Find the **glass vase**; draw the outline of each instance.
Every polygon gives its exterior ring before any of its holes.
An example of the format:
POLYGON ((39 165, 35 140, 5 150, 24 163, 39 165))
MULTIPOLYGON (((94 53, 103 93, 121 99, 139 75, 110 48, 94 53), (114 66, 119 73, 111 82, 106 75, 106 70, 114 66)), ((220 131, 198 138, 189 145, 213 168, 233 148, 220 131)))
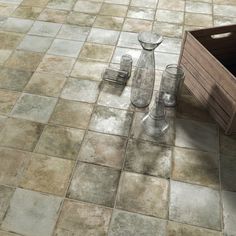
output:
POLYGON ((163 101, 164 101, 165 106, 169 107, 173 107, 176 105, 177 101, 177 96, 184 79, 184 72, 182 67, 178 65, 174 64, 169 64, 171 65, 167 65, 165 70, 163 73, 160 87, 160 91, 164 93, 163 101))
POLYGON ((162 37, 154 33, 150 32, 143 32, 138 35, 138 39, 142 47, 142 51, 135 70, 132 82, 131 93, 131 101, 133 105, 139 108, 147 107, 150 103, 152 96, 154 87, 155 77, 155 61, 154 50, 160 45, 162 41, 162 37))

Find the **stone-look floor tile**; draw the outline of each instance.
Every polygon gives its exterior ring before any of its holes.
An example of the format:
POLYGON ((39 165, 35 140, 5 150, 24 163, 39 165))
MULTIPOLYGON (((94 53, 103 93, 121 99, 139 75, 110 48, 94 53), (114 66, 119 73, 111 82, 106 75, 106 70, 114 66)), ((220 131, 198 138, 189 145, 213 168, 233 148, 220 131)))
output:
POLYGON ((165 37, 164 36, 163 41, 158 47, 156 50, 157 52, 161 52, 170 53, 168 52, 179 54, 181 49, 181 44, 182 40, 177 38, 173 38, 165 37))
POLYGON ((178 54, 172 54, 168 53, 156 52, 155 55, 155 62, 156 62, 155 66, 157 70, 165 70, 166 66, 169 64, 178 64, 179 56, 178 54))
POLYGON ((95 103, 97 99, 97 97, 99 93, 99 82, 95 81, 87 80, 81 80, 77 79, 69 78, 62 92, 61 97, 62 98, 70 100, 78 101, 82 102, 95 103))
POLYGON ((114 48, 113 46, 102 45, 89 43, 85 43, 81 51, 79 58, 84 59, 94 60, 104 62, 109 62, 111 58, 114 48))
POLYGON ((5 2, 5 3, 2 1, 1 0, 0 7, 0 15, 3 17, 8 17, 14 12, 18 5, 14 4, 9 4, 5 2))
POLYGON ((236 135, 227 136, 225 135, 221 132, 220 133, 220 153, 227 155, 235 156, 236 154, 236 135))
POLYGON ((215 231, 202 228, 188 225, 175 222, 171 221, 168 222, 167 231, 167 235, 170 236, 208 236, 222 236, 222 233, 218 231, 215 231))
POLYGON ((3 65, 8 59, 12 53, 14 51, 10 50, 0 49, 0 65, 3 65))
POLYGON ((75 62, 75 59, 73 58, 59 56, 49 55, 45 55, 38 67, 37 70, 37 72, 55 73, 61 74, 67 76, 69 75, 75 62))
POLYGON ((152 137, 146 134, 146 133, 142 125, 142 119, 143 119, 145 115, 144 113, 136 112, 133 124, 131 133, 131 137, 136 138, 134 139, 139 139, 156 142, 160 144, 169 145, 173 145, 174 143, 174 138, 175 134, 174 129, 174 123, 173 119, 169 119, 169 125, 170 125, 166 133, 161 136, 157 138, 152 137))
POLYGON ((219 188, 219 164, 218 155, 215 153, 210 153, 192 150, 179 148, 174 148, 173 157, 174 161, 173 162, 173 167, 172 178, 179 181, 187 182, 206 186, 214 188, 219 188))
POLYGON ((21 34, 10 32, 0 32, 0 42, 1 40, 0 48, 1 50, 14 49, 17 47, 17 46, 21 41, 23 37, 23 35, 21 34))
POLYGON ((161 9, 171 10, 178 11, 184 11, 185 7, 185 1, 183 0, 159 0, 158 3, 158 8, 161 9))
POLYGON ((58 97, 63 87, 66 80, 66 77, 60 74, 56 74, 40 73, 35 72, 28 83, 24 90, 25 91, 34 94, 43 95, 47 96, 58 97))
POLYGON ((34 20, 38 17, 42 10, 42 8, 29 6, 21 6, 17 8, 12 15, 13 16, 15 17, 29 19, 34 20))
POLYGON ((71 76, 76 77, 81 79, 92 80, 101 81, 102 79, 102 74, 107 66, 108 66, 108 64, 100 62, 92 61, 86 61, 78 60, 75 64, 73 69, 71 73, 71 76))
POLYGON ((220 196, 218 191, 205 187, 194 185, 173 181, 171 181, 170 194, 170 205, 169 216, 170 220, 173 220, 179 222, 217 230, 221 230, 221 217, 220 196))
POLYGON ((174 24, 163 22, 154 22, 153 29, 153 31, 161 35, 168 37, 174 37, 181 38, 182 36, 183 27, 182 25, 174 24))
POLYGON ((29 32, 29 34, 37 35, 42 36, 51 37, 55 37, 59 30, 61 26, 62 25, 58 23, 46 22, 39 21, 35 21, 35 22, 29 32))
POLYGON ((51 117, 50 122, 51 123, 78 128, 86 129, 88 125, 93 109, 93 105, 91 104, 84 103, 60 99, 51 117))
POLYGON ((107 29, 116 30, 120 30, 122 29, 123 21, 124 23, 124 18, 120 17, 108 16, 104 16, 98 15, 96 18, 95 22, 93 26, 94 27, 102 28, 107 29))
POLYGON ((214 10, 213 8, 214 15, 226 16, 231 17, 236 17, 236 5, 234 6, 230 5, 232 6, 228 5, 218 5, 214 4, 214 10))
POLYGON ((42 53, 38 53, 34 52, 20 50, 14 52, 5 64, 7 67, 30 71, 35 71, 37 67, 42 59, 43 55, 42 53))
POLYGON ((47 6, 49 8, 64 10, 71 10, 76 1, 77 0, 50 0, 47 6))
POLYGON ((225 4, 232 5, 236 5, 236 2, 233 0, 213 0, 213 3, 216 4, 225 4))
POLYGON ((97 103, 100 105, 117 108, 122 109, 132 109, 134 108, 130 100, 131 88, 129 87, 124 87, 119 85, 113 84, 115 83, 111 84, 107 83, 108 84, 104 84, 99 96, 97 103))
POLYGON ((116 136, 108 135, 92 132, 89 131, 85 137, 79 155, 79 160, 82 161, 106 166, 111 167, 118 169, 121 169, 123 165, 123 161, 125 152, 126 143, 126 139, 121 137, 116 136))
POLYGON ((144 7, 150 8, 154 8, 155 9, 157 5, 158 0, 146 0, 145 2, 141 0, 131 0, 131 6, 144 7))
POLYGON ((121 30, 126 31, 136 32, 147 31, 151 31, 152 27, 152 21, 144 20, 140 19, 136 19, 126 18, 124 24, 123 29, 121 30))
POLYGON ((173 11, 158 9, 156 13, 156 20, 161 22, 165 22, 178 24, 182 24, 183 22, 184 17, 184 13, 183 12, 173 11))
POLYGON ((60 217, 57 225, 55 234, 59 236, 66 235, 91 235, 102 236, 107 235, 108 229, 109 224, 112 212, 111 209, 101 207, 80 202, 76 202, 65 200, 60 217))
POLYGON ((214 16, 214 26, 220 26, 225 25, 236 24, 236 18, 230 17, 218 16, 214 16))
POLYGON ((190 148, 199 149, 203 151, 216 152, 218 152, 219 147, 218 146, 218 131, 217 126, 209 123, 203 123, 195 121, 188 120, 176 119, 176 134, 175 145, 181 147, 185 147, 190 148))
POLYGON ((159 146, 153 143, 133 140, 129 141, 126 153, 125 165, 124 168, 126 171, 135 172, 148 175, 151 175, 164 178, 169 178, 170 176, 172 157, 172 152, 170 148, 159 146))
POLYGON ((137 236, 154 236, 159 235, 157 236, 162 236, 166 235, 166 221, 151 217, 133 213, 125 212, 126 211, 115 210, 113 213, 112 219, 109 231, 109 236, 118 236, 122 235, 137 236))
POLYGON ((153 9, 145 8, 147 9, 143 8, 135 7, 130 7, 127 14, 127 17, 132 18, 142 19, 149 20, 153 20, 155 15, 155 10, 153 9))
MULTIPOLYGON (((0 184, 13 186, 17 186, 22 176, 22 173, 29 159, 29 153, 5 148, 0 148, 0 184)), ((1 218, 0 216, 0 220, 1 222, 1 218)))
MULTIPOLYGON (((9 206, 11 197, 13 196, 14 190, 13 188, 2 186, 0 184, 0 224, 1 224, 6 212, 7 212, 7 210, 9 206)), ((1 236, 1 232, 0 234, 1 236)))
POLYGON ((28 82, 31 76, 32 76, 32 72, 25 71, 21 70, 17 70, 10 68, 1 68, 0 75, 0 88, 18 91, 22 91, 25 86, 28 82))
POLYGON ((5 231, 0 230, 0 236, 20 236, 20 235, 12 233, 5 231))
POLYGON ((3 30, 16 32, 21 33, 27 33, 31 27, 33 23, 33 21, 28 19, 12 18, 8 18, 3 24, 2 26, 1 26, 3 30))
POLYGON ((64 195, 69 183, 68 184, 74 165, 74 161, 67 160, 43 155, 37 154, 32 153, 28 163, 24 170, 23 176, 20 182, 20 187, 37 191, 49 193, 56 195, 62 196, 64 195))
POLYGON ((220 160, 221 166, 220 164, 221 170, 221 183, 222 189, 230 191, 235 191, 236 193, 236 181, 235 183, 236 175, 236 161, 235 156, 231 156, 223 155, 224 154, 220 155, 220 160))
POLYGON ((141 49, 141 46, 138 40, 138 33, 130 32, 121 32, 117 46, 122 47, 126 47, 130 48, 141 49))
POLYGON ((120 4, 125 5, 129 5, 130 1, 131 0, 104 0, 105 3, 120 4))
POLYGON ((22 6, 32 6, 41 7, 45 7, 49 1, 50 0, 42 0, 38 1, 32 0, 23 0, 21 3, 22 6))
POLYGON ((23 234, 28 236, 32 235, 37 236, 51 236, 57 217, 57 213, 59 209, 61 202, 61 198, 57 197, 44 195, 39 193, 21 189, 17 189, 14 194, 10 202, 10 206, 6 216, 1 227, 5 230, 9 230, 21 234, 23 234))
POLYGON ((62 56, 72 57, 76 57, 78 56, 81 49, 83 45, 83 42, 74 41, 70 40, 59 39, 55 39, 48 51, 47 53, 50 54, 62 56))
POLYGON ((121 17, 125 17, 127 12, 128 6, 123 5, 119 5, 104 3, 101 8, 99 14, 101 15, 114 16, 121 17))
POLYGON ((202 104, 196 100, 196 98, 190 95, 181 95, 181 96, 179 99, 179 100, 177 108, 177 117, 180 118, 184 118, 199 121, 205 122, 209 122, 214 123, 214 121, 207 110, 203 108, 202 104))
POLYGON ((120 172, 111 168, 95 165, 83 163, 78 163, 70 187, 68 191, 67 196, 74 199, 80 200, 97 204, 104 205, 109 207, 113 207, 115 201, 115 197, 118 185, 120 174, 120 172))
POLYGON ((68 25, 66 24, 62 26, 57 36, 57 38, 72 40, 85 41, 90 31, 90 28, 88 27, 84 27, 72 25, 68 25))
POLYGON ((67 18, 67 16, 69 13, 68 11, 52 9, 45 8, 47 9, 44 9, 40 15, 37 19, 43 21, 51 22, 56 23, 65 23, 67 18))
POLYGON ((55 98, 46 97, 37 95, 26 94, 24 93, 19 99, 14 107, 14 108, 11 113, 13 117, 20 118, 33 121, 44 123, 48 122, 49 119, 56 105, 57 99, 55 98))
POLYGON ((119 31, 105 30, 104 29, 92 28, 92 29, 88 37, 87 41, 89 42, 102 44, 115 45, 119 36, 119 31))
POLYGON ((83 130, 65 127, 51 126, 47 126, 44 130, 42 134, 35 150, 38 153, 54 156, 67 159, 76 160, 82 140, 83 140, 84 132, 83 130))
POLYGON ((212 15, 201 14, 191 13, 185 13, 185 25, 199 26, 206 27, 211 27, 212 25, 212 15))
POLYGON ((75 5, 74 6, 73 10, 76 11, 80 12, 93 14, 97 14, 100 10, 102 3, 97 2, 83 1, 79 1, 81 0, 77 1, 75 5))
POLYGON ((74 12, 70 12, 70 13, 67 18, 67 22, 68 24, 72 24, 76 25, 83 26, 91 27, 93 24, 96 18, 96 15, 93 15, 84 13, 74 12))
POLYGON ((4 146, 21 149, 23 150, 32 151, 34 148, 42 132, 44 126, 41 124, 24 120, 9 118, 7 121, 0 134, 0 143, 3 147, 4 146))
POLYGON ((1 131, 5 124, 7 119, 7 116, 0 115, 0 131, 1 131))
POLYGON ((26 35, 22 42, 20 44, 17 48, 17 49, 30 51, 39 52, 46 52, 50 46, 53 41, 53 39, 52 38, 36 36, 28 35, 26 35))
POLYGON ((10 113, 13 107, 16 102, 16 101, 20 95, 20 93, 12 91, 2 90, 0 90, 0 113, 2 114, 6 114, 10 113))
POLYGON ((133 116, 133 113, 112 108, 109 108, 101 106, 97 106, 92 116, 92 118, 90 122, 89 129, 95 131, 111 134, 126 136, 128 136, 133 116))
POLYGON ((198 13, 207 14, 212 14, 212 4, 207 3, 199 2, 186 1, 186 12, 198 13))
POLYGON ((167 218, 168 194, 168 185, 169 185, 167 180, 154 177, 137 174, 135 173, 123 172, 121 178, 117 198, 116 206, 117 208, 143 214, 157 217, 162 218, 167 218))
POLYGON ((235 226, 236 218, 235 204, 236 200, 236 194, 235 192, 231 192, 223 191, 223 200, 224 224, 224 230, 225 236, 232 236, 236 234, 236 224, 235 226))

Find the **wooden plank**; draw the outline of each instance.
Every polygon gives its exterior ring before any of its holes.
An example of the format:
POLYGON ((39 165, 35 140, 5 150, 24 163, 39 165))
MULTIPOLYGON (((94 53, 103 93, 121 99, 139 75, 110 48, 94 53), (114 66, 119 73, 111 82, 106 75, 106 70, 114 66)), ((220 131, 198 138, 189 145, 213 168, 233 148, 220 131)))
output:
POLYGON ((232 135, 230 134, 236 133, 236 107, 234 111, 234 112, 231 118, 227 128, 225 132, 227 135, 232 135))

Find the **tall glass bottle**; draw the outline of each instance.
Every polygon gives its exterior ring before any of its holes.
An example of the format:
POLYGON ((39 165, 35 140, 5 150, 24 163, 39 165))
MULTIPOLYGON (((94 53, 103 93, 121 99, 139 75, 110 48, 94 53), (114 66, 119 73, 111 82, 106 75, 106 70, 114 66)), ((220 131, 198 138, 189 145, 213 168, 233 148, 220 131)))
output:
POLYGON ((154 50, 160 45, 162 41, 162 37, 154 33, 150 32, 142 32, 138 34, 138 39, 143 49, 137 64, 137 67, 134 73, 131 90, 131 101, 133 105, 140 108, 147 107, 150 103, 152 96, 154 87, 155 77, 155 61, 154 50))

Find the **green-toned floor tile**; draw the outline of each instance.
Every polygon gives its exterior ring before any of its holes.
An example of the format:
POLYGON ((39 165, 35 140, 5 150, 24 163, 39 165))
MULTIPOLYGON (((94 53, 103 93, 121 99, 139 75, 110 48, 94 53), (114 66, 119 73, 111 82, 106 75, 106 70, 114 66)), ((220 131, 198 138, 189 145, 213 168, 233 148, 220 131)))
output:
POLYGON ((12 18, 10 17, 4 22, 2 26, 1 26, 3 30, 15 32, 22 33, 27 33, 31 27, 33 23, 33 20, 25 19, 16 18, 12 18))
POLYGON ((29 6, 21 6, 17 8, 12 15, 12 16, 22 18, 35 20, 38 17, 42 10, 42 8, 29 6))
POLYGON ((47 6, 49 8, 57 9, 66 10, 71 10, 76 1, 77 0, 50 0, 47 6))
POLYGON ((23 34, 16 33, 10 32, 6 32, 2 31, 1 33, 0 31, 0 42, 1 40, 0 49, 3 50, 8 50, 15 49, 17 46, 21 41, 23 37, 23 34))

